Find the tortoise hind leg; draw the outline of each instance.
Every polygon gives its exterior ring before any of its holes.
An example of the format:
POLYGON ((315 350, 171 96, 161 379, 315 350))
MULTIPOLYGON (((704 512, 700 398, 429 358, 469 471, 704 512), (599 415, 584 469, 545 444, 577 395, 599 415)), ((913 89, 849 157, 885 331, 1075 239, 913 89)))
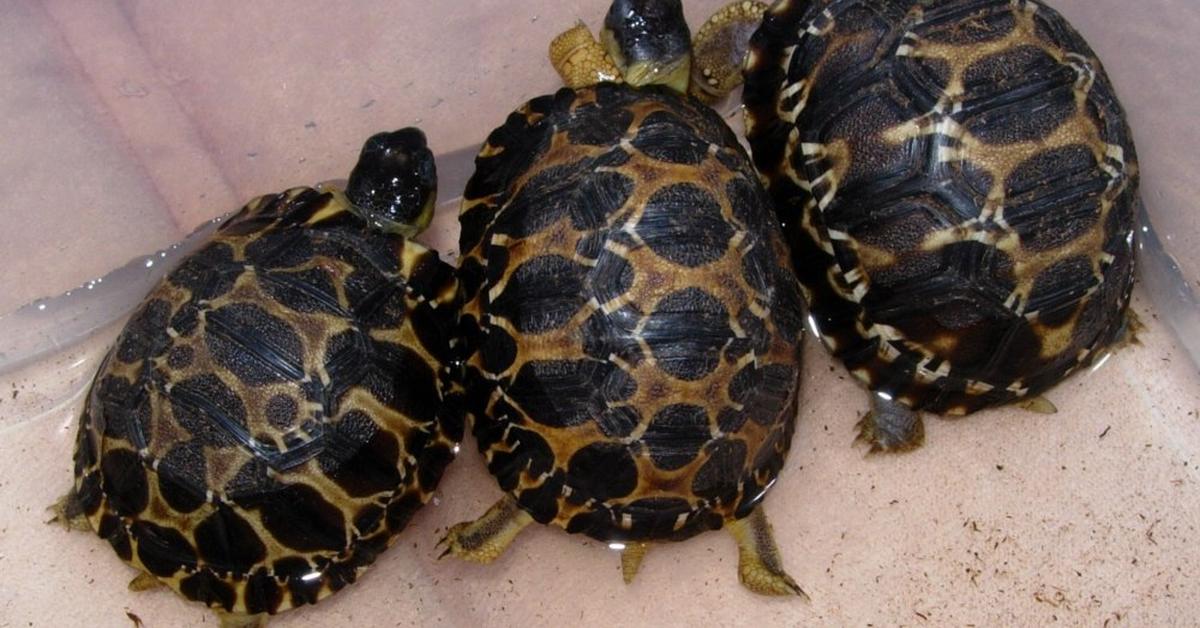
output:
POLYGON ((913 450, 921 446, 924 440, 924 427, 920 414, 904 405, 872 394, 871 409, 861 418, 856 427, 859 431, 856 441, 866 442, 869 446, 869 453, 886 452, 901 452, 913 450))
POLYGON ((808 601, 808 596, 784 570, 771 528, 761 504, 745 518, 732 521, 729 528, 737 543, 739 552, 739 581, 752 592, 764 595, 797 595, 808 601))
POLYGON ((438 558, 452 554, 462 559, 483 564, 490 563, 502 554, 521 531, 533 521, 532 517, 523 509, 511 495, 506 494, 482 516, 474 521, 458 523, 450 528, 437 545, 446 544, 446 549, 438 558))
POLYGON ((73 487, 68 493, 60 498, 48 508, 55 514, 47 523, 60 523, 69 530, 91 531, 91 526, 87 519, 79 502, 76 491, 73 487))

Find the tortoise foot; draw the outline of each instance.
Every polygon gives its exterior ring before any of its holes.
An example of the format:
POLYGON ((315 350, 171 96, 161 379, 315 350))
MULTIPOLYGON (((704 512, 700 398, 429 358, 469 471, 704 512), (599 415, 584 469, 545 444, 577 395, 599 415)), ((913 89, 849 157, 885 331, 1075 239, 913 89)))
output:
POLYGON ((924 440, 923 422, 919 413, 899 403, 881 398, 877 395, 872 395, 872 408, 860 420, 856 426, 858 430, 857 441, 866 443, 869 447, 869 453, 896 453, 914 450, 922 445, 924 440))
POLYGON ((483 564, 491 563, 503 553, 521 531, 533 521, 532 517, 522 509, 511 495, 505 495, 482 516, 474 521, 462 522, 452 526, 438 544, 447 547, 438 558, 451 554, 457 557, 472 562, 483 564))
POLYGON ((773 539, 773 532, 760 503, 746 518, 736 520, 729 524, 729 528, 737 543, 739 552, 739 579, 743 586, 756 594, 777 596, 788 595, 796 595, 808 601, 809 597, 784 570, 778 549, 773 539))

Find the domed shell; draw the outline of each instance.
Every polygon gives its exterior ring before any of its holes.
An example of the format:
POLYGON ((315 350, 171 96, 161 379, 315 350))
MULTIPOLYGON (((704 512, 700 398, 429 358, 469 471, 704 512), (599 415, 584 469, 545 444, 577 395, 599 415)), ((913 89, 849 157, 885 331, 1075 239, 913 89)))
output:
POLYGON ((185 260, 144 299, 94 379, 80 425, 75 460, 75 504, 123 560, 155 577, 186 597, 233 614, 273 613, 316 601, 355 581, 429 497, 461 436, 462 425, 440 415, 439 390, 458 304, 452 269, 421 245, 368 229, 340 192, 299 188, 254 200, 222 226, 211 242, 185 260))
POLYGON ((562 91, 530 101, 491 134, 481 151, 463 203, 460 276, 467 298, 463 316, 472 353, 467 364, 467 397, 479 446, 499 483, 536 520, 601 539, 680 539, 750 514, 778 474, 790 444, 796 411, 802 326, 799 291, 764 191, 734 135, 716 113, 693 99, 658 90, 603 84, 594 88, 562 91))
POLYGON ((782 1, 773 6, 752 41, 745 92, 747 131, 757 165, 773 194, 816 327, 827 346, 869 387, 912 408, 959 415, 1044 390, 1103 353, 1123 325, 1133 277, 1134 209, 1138 180, 1136 155, 1124 114, 1102 66, 1080 35, 1055 10, 1032 0, 782 1))

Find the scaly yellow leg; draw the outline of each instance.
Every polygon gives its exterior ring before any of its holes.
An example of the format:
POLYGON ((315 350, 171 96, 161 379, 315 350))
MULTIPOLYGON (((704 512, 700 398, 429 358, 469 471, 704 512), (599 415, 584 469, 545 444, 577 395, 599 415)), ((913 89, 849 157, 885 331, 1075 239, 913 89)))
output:
POLYGON ((458 523, 450 528, 444 538, 439 541, 439 545, 446 544, 446 549, 439 558, 451 554, 468 561, 484 564, 492 562, 503 553, 521 531, 533 521, 532 517, 521 507, 511 495, 506 494, 482 516, 474 521, 458 523))
POLYGON ((739 552, 739 578, 743 586, 756 593, 764 595, 785 595, 794 594, 808 600, 808 596, 784 570, 778 549, 773 539, 771 527, 760 503, 746 518, 736 520, 729 524, 729 530, 736 540, 739 552))

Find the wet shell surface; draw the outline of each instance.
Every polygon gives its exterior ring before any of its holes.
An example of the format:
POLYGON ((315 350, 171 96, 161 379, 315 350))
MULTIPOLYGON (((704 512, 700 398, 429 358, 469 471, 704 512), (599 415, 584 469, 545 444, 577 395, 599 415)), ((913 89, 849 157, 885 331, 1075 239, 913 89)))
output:
POLYGON ((696 100, 659 90, 605 84, 536 98, 509 116, 484 144, 463 201, 460 276, 466 294, 467 400, 479 446, 499 483, 533 519, 601 539, 679 540, 750 514, 776 478, 789 448, 796 411, 802 324, 800 294, 766 196, 743 150, 719 116, 696 100))
POLYGON ((756 162, 774 198, 812 316, 811 322, 829 348, 871 389, 910 408, 955 415, 1037 394, 1103 354, 1124 324, 1134 269, 1134 209, 1139 179, 1136 154, 1122 108, 1101 65, 1081 36, 1053 9, 1032 0, 829 0, 814 2, 784 0, 773 5, 751 43, 746 80, 747 132, 756 162))
POLYGON ((439 415, 439 388, 456 310, 453 270, 420 244, 369 230, 340 193, 300 188, 254 200, 222 226, 212 241, 182 262, 139 306, 94 380, 81 421, 75 458, 75 505, 122 559, 187 597, 233 615, 272 613, 315 602, 355 581, 432 494, 463 428, 439 415))

